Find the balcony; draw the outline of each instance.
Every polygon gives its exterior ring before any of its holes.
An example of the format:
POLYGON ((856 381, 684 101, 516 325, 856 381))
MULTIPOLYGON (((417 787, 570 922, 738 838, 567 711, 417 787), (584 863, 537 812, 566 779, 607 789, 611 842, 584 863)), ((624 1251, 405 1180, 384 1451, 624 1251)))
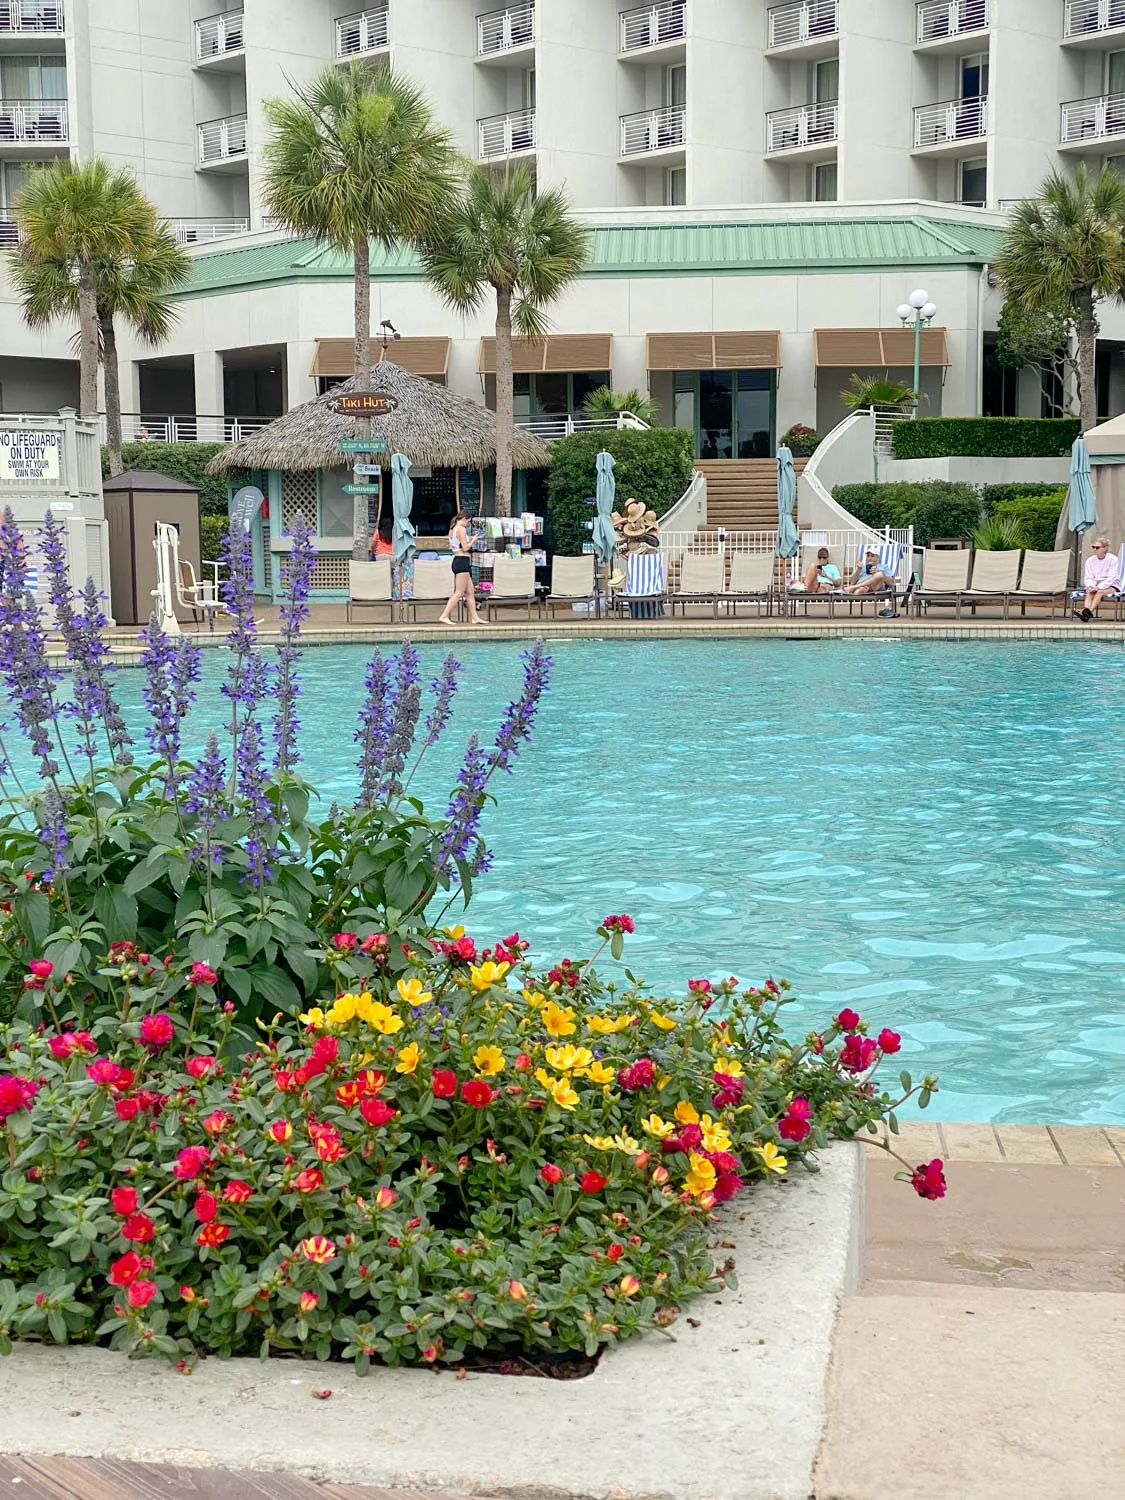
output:
POLYGON ((241 417, 200 414, 171 414, 122 413, 121 419, 123 440, 127 442, 138 441, 143 428, 143 440, 170 443, 195 442, 207 443, 222 442, 239 442, 268 426, 275 419, 270 417, 241 417))
POLYGON ((0 41, 12 36, 36 39, 61 36, 65 31, 65 10, 63 0, 0 0, 0 41))
POLYGON ((835 154, 838 135, 839 111, 838 102, 832 101, 798 106, 773 111, 766 115, 767 152, 796 160, 817 161, 831 160, 835 154))
POLYGON ((1061 108, 1060 149, 1079 152, 1087 150, 1101 142, 1120 143, 1125 137, 1125 94, 1112 94, 1064 103, 1061 108))
POLYGON ((201 123, 198 127, 198 164, 202 167, 221 167, 227 164, 245 163, 247 155, 247 116, 242 114, 201 123))
POLYGON ((169 227, 180 245, 186 245, 209 242, 247 233, 250 227, 248 219, 210 220, 189 218, 167 221, 169 227))
POLYGON ((914 153, 954 157, 971 153, 967 148, 978 149, 988 130, 988 97, 970 97, 918 107, 914 111, 914 153))
POLYGON ((638 157, 657 158, 666 165, 683 160, 686 135, 686 108, 680 104, 655 110, 632 113, 620 117, 619 158, 632 160, 638 157))
POLYGON ((478 119, 478 156, 481 161, 497 160, 516 154, 535 150, 535 110, 526 110, 478 119))
POLYGON ((657 3, 621 12, 619 16, 620 35, 619 42, 620 54, 626 57, 644 51, 646 58, 652 55, 652 49, 660 48, 659 57, 667 62, 669 53, 675 53, 677 58, 683 53, 686 34, 686 0, 661 0, 657 3))
POLYGON ((932 52, 955 50, 964 39, 988 30, 990 25, 990 0, 919 0, 916 6, 916 46, 923 47, 932 52))
POLYGON ((0 250, 7 250, 17 248, 22 237, 22 231, 17 216, 10 210, 0 210, 0 250))
POLYGON ((244 33, 244 15, 242 11, 217 14, 195 21, 196 63, 202 65, 219 65, 237 59, 240 64, 245 52, 244 33))
POLYGON ((1064 10, 1064 41, 1072 46, 1097 47, 1120 39, 1125 32, 1125 0, 1067 0, 1064 10))
POLYGON ((810 58, 835 55, 839 46, 838 0, 801 0, 801 2, 774 6, 768 12, 767 49, 810 58))
POLYGON ((530 3, 479 15, 477 19, 477 59, 488 61, 498 58, 506 62, 512 61, 512 54, 533 51, 535 43, 535 6, 530 3))
POLYGON ((388 7, 385 3, 349 16, 337 19, 335 25, 335 55, 337 61, 349 61, 354 58, 371 56, 389 48, 389 30, 388 7))
POLYGON ((8 148, 18 148, 18 154, 46 147, 42 154, 56 154, 69 143, 69 122, 67 100, 0 100, 0 153, 7 153, 8 148))

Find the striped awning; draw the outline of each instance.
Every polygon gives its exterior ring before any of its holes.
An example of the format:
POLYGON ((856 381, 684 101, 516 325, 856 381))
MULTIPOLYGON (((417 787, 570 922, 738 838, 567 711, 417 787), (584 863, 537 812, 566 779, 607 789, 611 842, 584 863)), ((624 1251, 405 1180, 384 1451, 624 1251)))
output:
POLYGON ((647 367, 649 371, 759 369, 781 369, 780 331, 749 330, 745 331, 660 333, 649 334, 647 341, 647 367))
MULTIPOLYGON (((450 337, 404 337, 390 341, 385 351, 381 341, 373 338, 370 343, 371 364, 377 365, 385 359, 412 374, 430 377, 445 377, 448 371, 451 343, 450 337)), ((350 338, 325 338, 316 340, 316 348, 310 372, 313 377, 351 377, 354 367, 354 340, 350 338)))
MULTIPOLYGON (((609 371, 612 366, 612 334, 552 334, 540 339, 513 339, 513 368, 515 373, 575 373, 609 371)), ((480 344, 478 374, 495 374, 495 337, 483 337, 480 344)))
MULTIPOLYGON (((914 365, 914 330, 900 326, 895 328, 819 329, 814 332, 817 368, 908 368, 914 365)), ((951 366, 946 329, 942 327, 931 327, 921 330, 921 366, 931 368, 942 368, 951 366)))

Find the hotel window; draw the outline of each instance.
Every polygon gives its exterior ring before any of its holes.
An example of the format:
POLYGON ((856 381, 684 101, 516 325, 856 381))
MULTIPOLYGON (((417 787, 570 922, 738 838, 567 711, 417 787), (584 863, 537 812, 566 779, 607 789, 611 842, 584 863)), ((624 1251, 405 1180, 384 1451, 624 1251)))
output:
POLYGON ((814 79, 814 94, 816 103, 836 102, 839 98, 839 59, 829 59, 815 64, 814 79))
POLYGON ((960 186, 959 201, 966 206, 984 207, 987 202, 987 159, 983 158, 965 159, 960 166, 960 186))
POLYGON ((816 164, 813 170, 813 196, 815 202, 836 202, 838 197, 838 168, 835 162, 816 164))
POLYGON ((960 97, 964 99, 988 97, 989 88, 989 53, 981 53, 962 57, 960 61, 960 76, 961 82, 960 97))
POLYGON ((681 167, 667 169, 664 174, 664 194, 663 201, 665 206, 682 206, 686 204, 686 167, 681 167))

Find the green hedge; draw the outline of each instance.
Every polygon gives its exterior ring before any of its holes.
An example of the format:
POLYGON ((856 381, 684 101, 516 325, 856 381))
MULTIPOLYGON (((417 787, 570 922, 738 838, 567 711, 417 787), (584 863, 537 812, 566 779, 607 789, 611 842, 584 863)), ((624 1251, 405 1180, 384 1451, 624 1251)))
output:
MULTIPOLYGON (((226 445, 217 443, 167 443, 149 441, 124 444, 122 453, 125 470, 151 469, 199 488, 202 516, 227 516, 228 477, 211 477, 204 472, 207 464, 226 445)), ((108 452, 102 447, 102 477, 108 476, 108 452)))
POLYGON ((990 514, 1000 505, 1008 501, 1021 500, 1026 497, 1038 498, 1046 496, 1055 497, 1061 490, 1065 495, 1066 485, 1039 483, 1009 483, 983 486, 981 492, 983 502, 986 512, 990 514))
POLYGON ((692 434, 677 429, 655 428, 646 431, 622 430, 578 433, 553 443, 548 486, 548 537, 553 551, 570 555, 579 553, 590 536, 583 523, 593 518, 594 509, 584 502, 595 493, 597 453, 604 449, 614 456, 618 511, 630 497, 643 502, 661 516, 681 497, 691 481, 693 462, 692 434))
POLYGON ((971 484, 940 481, 922 481, 888 484, 861 484, 836 486, 833 496, 847 511, 865 524, 878 529, 886 527, 914 527, 916 544, 924 546, 934 538, 968 536, 980 524, 982 513, 980 491, 971 484))
POLYGON ((992 514, 996 520, 1012 520, 1019 529, 1020 543, 1023 547, 1046 551, 1054 550, 1058 522, 1067 494, 1067 486, 1060 486, 1046 493, 1030 494, 1003 499, 996 504, 992 514))
POLYGON ((200 525, 201 539, 201 555, 204 560, 218 560, 220 554, 219 550, 227 530, 227 515, 205 515, 201 517, 200 525))
POLYGON ((1080 427, 1079 418, 1042 419, 999 418, 925 418, 893 424, 893 452, 896 459, 959 457, 1061 457, 1067 455, 1080 427))

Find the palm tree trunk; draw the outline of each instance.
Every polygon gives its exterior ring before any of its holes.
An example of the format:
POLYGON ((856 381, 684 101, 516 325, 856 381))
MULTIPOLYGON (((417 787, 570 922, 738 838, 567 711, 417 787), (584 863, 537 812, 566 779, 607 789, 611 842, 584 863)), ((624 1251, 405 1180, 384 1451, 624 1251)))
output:
POLYGON ((514 421, 514 395, 511 302, 511 291, 507 288, 496 288, 497 304, 495 333, 496 393, 496 516, 507 517, 512 514, 512 444, 514 421))
MULTIPOLYGON (((370 338, 371 314, 370 250, 368 237, 364 236, 354 244, 354 369, 355 389, 366 392, 371 390, 371 361, 370 338)), ((353 495, 353 560, 365 560, 368 555, 369 541, 367 496, 362 494, 353 495)), ((354 424, 357 437, 368 437, 371 433, 371 422, 361 418, 354 424)))
POLYGON ((121 407, 118 358, 113 315, 103 313, 99 319, 105 391, 106 421, 106 444, 108 452, 110 477, 123 472, 121 407))
POLYGON ((1082 430, 1086 431, 1097 424, 1096 368, 1096 345, 1098 328, 1093 293, 1085 290, 1078 295, 1077 346, 1077 364, 1078 390, 1082 430))
POLYGON ((80 416, 89 420, 97 417, 97 374, 99 359, 99 334, 97 306, 92 265, 81 263, 78 275, 78 295, 80 330, 80 416))

